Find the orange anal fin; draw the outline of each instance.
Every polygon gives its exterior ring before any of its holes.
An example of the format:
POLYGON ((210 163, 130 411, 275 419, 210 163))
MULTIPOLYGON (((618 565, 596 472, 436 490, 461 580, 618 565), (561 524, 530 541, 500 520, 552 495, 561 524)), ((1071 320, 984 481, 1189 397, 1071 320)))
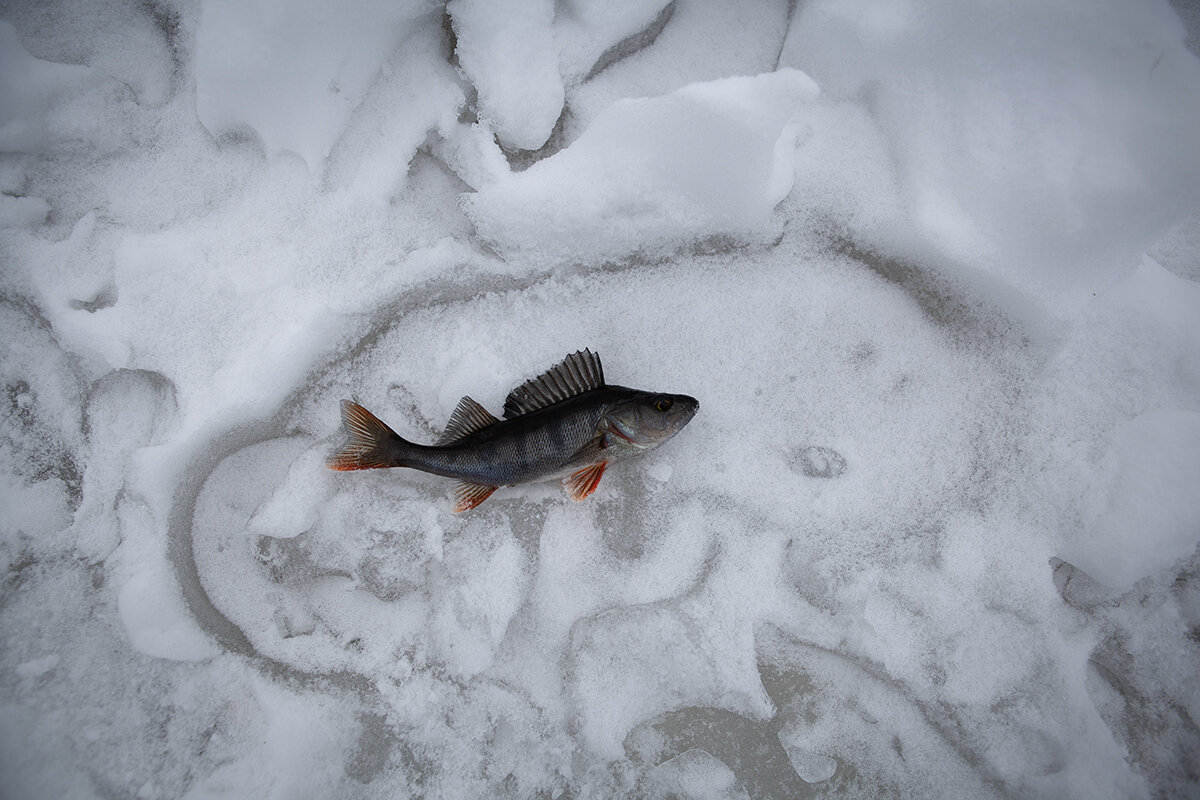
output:
POLYGON ((579 470, 563 479, 564 487, 573 500, 580 501, 592 494, 596 490, 607 465, 607 461, 602 461, 579 470))
POLYGON ((498 487, 467 482, 463 481, 456 485, 454 491, 456 502, 453 511, 459 513, 473 508, 484 502, 498 487))

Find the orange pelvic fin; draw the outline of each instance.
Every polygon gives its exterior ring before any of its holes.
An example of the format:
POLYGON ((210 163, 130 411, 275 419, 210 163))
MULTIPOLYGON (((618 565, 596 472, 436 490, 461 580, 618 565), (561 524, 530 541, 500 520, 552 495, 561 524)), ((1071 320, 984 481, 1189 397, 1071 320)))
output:
POLYGON ((592 494, 596 489, 607 465, 607 461, 601 461, 575 472, 563 479, 564 487, 573 500, 580 501, 592 494))

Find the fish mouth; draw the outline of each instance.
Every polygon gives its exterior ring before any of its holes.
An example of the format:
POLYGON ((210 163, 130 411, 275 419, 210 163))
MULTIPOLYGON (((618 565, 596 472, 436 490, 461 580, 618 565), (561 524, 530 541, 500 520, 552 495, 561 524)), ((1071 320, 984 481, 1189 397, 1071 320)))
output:
POLYGON ((680 407, 670 422, 666 438, 671 438, 677 434, 690 423, 699 411, 699 402, 691 398, 685 396, 676 401, 680 407))
POLYGON ((680 396, 680 401, 685 407, 684 415, 679 427, 681 427, 691 421, 699 411, 700 405, 699 401, 694 398, 687 396, 680 396))

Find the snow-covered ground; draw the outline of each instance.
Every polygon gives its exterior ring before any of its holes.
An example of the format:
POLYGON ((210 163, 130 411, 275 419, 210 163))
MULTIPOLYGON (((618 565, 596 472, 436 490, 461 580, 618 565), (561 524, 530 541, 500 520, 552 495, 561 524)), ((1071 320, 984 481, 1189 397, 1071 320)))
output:
POLYGON ((958 0, 348 0, 6 0, 0 6, 0 790, 4 798, 790 797, 823 796, 1134 798, 1200 794, 1200 14, 1156 0, 965 3, 958 0), (412 440, 432 441, 464 393, 498 413, 508 390, 584 346, 600 352, 610 382, 697 396, 700 415, 666 447, 609 469, 595 496, 573 504, 554 483, 502 490, 473 512, 451 515, 450 481, 408 470, 334 474, 322 462, 339 443, 338 400, 353 396, 412 440))

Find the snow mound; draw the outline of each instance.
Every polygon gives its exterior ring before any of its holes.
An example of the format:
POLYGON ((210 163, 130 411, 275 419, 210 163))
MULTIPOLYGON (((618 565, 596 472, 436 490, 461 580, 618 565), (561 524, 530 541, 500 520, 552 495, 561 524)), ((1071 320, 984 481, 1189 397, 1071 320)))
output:
POLYGON ((618 101, 601 113, 571 147, 521 173, 510 174, 464 199, 464 206, 482 238, 503 254, 539 261, 621 259, 635 253, 658 256, 703 237, 770 239, 779 232, 770 212, 792 189, 793 157, 805 105, 818 97, 817 86, 802 73, 786 70, 750 78, 732 78, 689 86, 663 97, 618 101))

